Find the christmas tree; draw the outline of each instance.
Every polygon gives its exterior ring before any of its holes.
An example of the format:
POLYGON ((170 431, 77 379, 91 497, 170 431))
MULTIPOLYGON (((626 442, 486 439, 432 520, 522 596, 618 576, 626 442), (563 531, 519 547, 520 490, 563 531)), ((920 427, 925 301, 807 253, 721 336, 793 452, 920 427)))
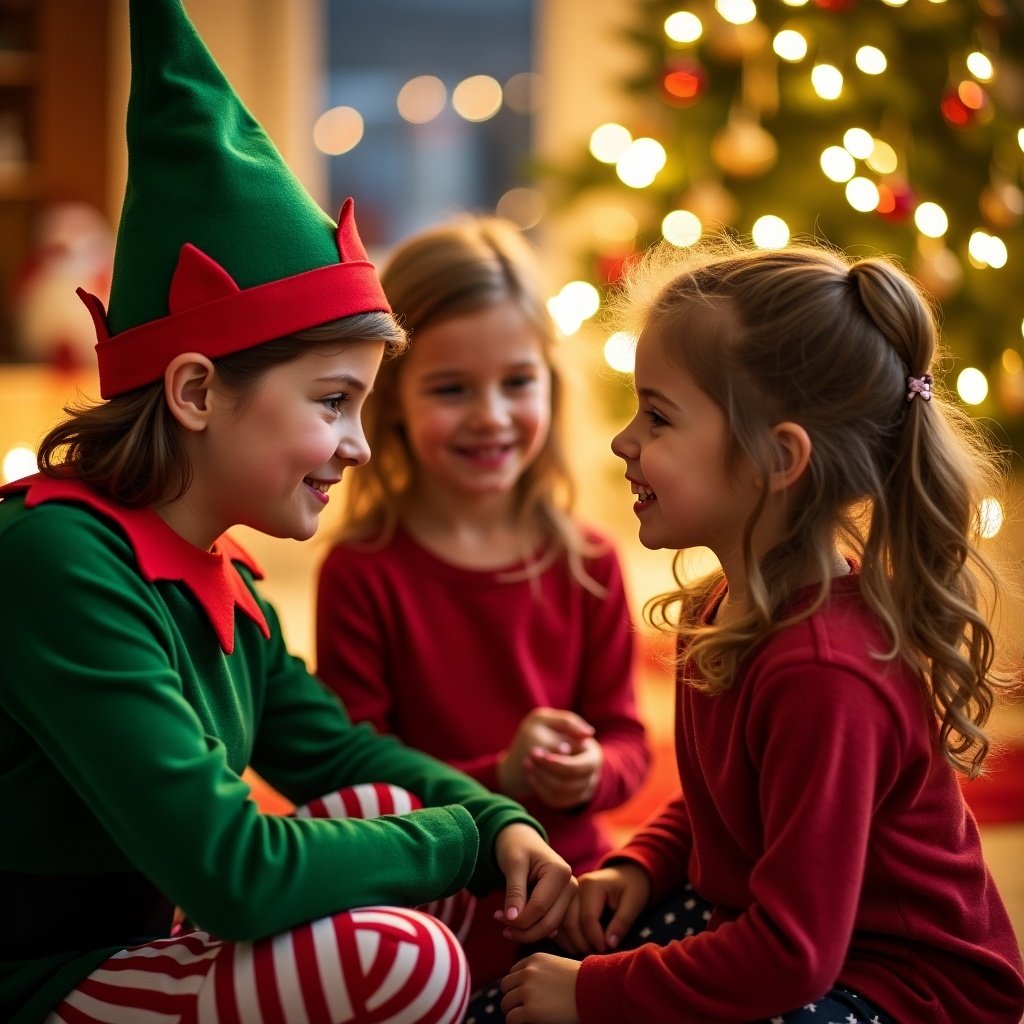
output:
POLYGON ((640 0, 624 33, 628 45, 642 48, 643 71, 621 85, 635 96, 633 123, 596 125, 587 151, 573 167, 547 168, 555 207, 601 193, 605 214, 580 253, 582 275, 600 285, 612 286, 630 257, 663 238, 676 245, 690 245, 705 231, 728 230, 769 248, 792 238, 819 238, 859 256, 882 252, 897 257, 942 307, 947 381, 975 414, 997 421, 1002 439, 1024 442, 1024 362, 1020 356, 1024 321, 1024 18, 1003 0, 640 0))

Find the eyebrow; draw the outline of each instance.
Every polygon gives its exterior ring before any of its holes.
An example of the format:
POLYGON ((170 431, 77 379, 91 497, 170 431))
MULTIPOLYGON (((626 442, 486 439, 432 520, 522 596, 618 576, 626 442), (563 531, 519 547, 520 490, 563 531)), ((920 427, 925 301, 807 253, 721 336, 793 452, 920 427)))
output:
POLYGON ((676 407, 677 403, 673 402, 668 396, 654 388, 647 387, 637 390, 638 396, 648 400, 653 400, 659 403, 676 407))
MULTIPOLYGON (((452 367, 438 369, 423 375, 422 381, 429 382, 435 379, 442 379, 461 376, 466 372, 461 368, 452 367)), ((502 373, 517 372, 527 370, 535 370, 543 365, 543 361, 530 359, 511 364, 500 369, 502 373)))
POLYGON ((362 393, 368 392, 367 386, 363 381, 358 378, 348 374, 335 375, 315 379, 315 383, 325 385, 335 385, 341 387, 346 386, 352 390, 362 393))

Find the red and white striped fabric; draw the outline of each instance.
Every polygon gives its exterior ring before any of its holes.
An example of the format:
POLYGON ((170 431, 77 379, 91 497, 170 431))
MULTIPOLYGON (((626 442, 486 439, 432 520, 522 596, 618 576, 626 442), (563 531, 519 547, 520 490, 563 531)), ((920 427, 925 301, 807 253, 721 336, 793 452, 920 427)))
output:
MULTIPOLYGON (((257 942, 225 942, 198 930, 124 950, 111 957, 70 993, 44 1024, 454 1024, 462 1019, 469 994, 469 971, 455 932, 468 930, 476 900, 466 892, 418 910, 386 906, 366 907, 331 915, 257 942)), ((372 817, 388 813, 403 813, 421 806, 416 797, 394 786, 375 784, 344 789, 296 810, 301 817, 372 817)))

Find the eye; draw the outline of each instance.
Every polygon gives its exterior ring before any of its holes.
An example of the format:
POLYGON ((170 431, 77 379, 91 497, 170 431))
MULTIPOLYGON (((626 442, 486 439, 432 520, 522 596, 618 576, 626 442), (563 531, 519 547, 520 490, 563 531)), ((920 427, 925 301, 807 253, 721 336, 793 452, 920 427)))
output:
POLYGON ((433 386, 428 390, 428 394, 440 397, 456 397, 462 394, 464 390, 463 385, 453 382, 433 386))
POLYGON ((518 390, 525 389, 531 386, 536 382, 537 378, 535 374, 519 373, 508 377, 503 382, 504 387, 510 390, 518 390))
POLYGON ((666 425, 667 421, 657 410, 652 407, 645 411, 645 415, 651 428, 655 428, 666 425))
POLYGON ((333 395, 320 400, 321 404, 332 412, 336 413, 340 411, 341 406, 346 403, 349 399, 348 395, 342 393, 333 395))

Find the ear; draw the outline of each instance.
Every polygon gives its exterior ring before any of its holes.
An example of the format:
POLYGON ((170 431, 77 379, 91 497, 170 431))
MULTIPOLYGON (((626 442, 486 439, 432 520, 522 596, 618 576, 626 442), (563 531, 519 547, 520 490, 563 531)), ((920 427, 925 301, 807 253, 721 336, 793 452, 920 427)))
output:
POLYGON ((799 481, 806 469, 811 455, 812 445, 807 431, 799 424, 789 421, 784 421, 771 428, 776 451, 776 467, 770 475, 769 490, 773 493, 778 493, 791 487, 799 481))
POLYGON ((173 358, 164 372, 164 387, 165 399, 174 417, 188 431, 199 432, 205 429, 210 411, 209 392, 217 373, 211 359, 198 353, 191 352, 181 354, 173 358))

